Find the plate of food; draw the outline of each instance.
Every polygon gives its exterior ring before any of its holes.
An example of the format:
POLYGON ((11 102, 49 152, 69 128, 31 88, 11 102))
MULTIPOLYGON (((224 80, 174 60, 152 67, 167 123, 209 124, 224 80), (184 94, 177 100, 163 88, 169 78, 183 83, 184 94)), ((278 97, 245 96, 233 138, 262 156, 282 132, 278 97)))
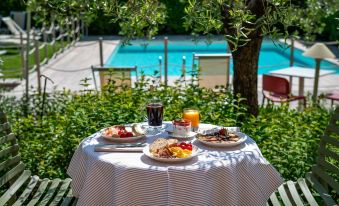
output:
POLYGON ((132 124, 131 126, 119 125, 114 125, 110 127, 106 128, 101 131, 101 137, 102 137, 107 140, 117 142, 126 142, 135 141, 145 137, 145 136, 144 132, 139 124, 132 124))
POLYGON ((209 134, 198 134, 196 137, 197 140, 202 143, 209 146, 218 147, 230 147, 238 145, 246 141, 247 137, 246 135, 240 132, 231 131, 226 129, 227 128, 220 128, 219 130, 209 134))
POLYGON ((158 139, 149 145, 148 145, 143 149, 143 153, 150 158, 155 160, 158 161, 171 163, 178 162, 186 161, 198 155, 199 151, 199 149, 195 146, 190 143, 184 142, 180 142, 176 139, 172 139, 158 138, 158 139))

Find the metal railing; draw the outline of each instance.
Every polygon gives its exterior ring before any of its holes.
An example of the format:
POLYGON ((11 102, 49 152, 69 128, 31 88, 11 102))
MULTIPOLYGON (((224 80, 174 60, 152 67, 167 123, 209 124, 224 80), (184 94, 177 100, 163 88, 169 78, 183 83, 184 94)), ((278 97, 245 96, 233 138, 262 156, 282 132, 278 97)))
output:
MULTIPOLYGON (((37 89, 40 93, 41 89, 41 82, 40 78, 41 74, 40 69, 41 66, 48 63, 52 59, 56 58, 56 56, 62 53, 67 49, 75 45, 76 42, 79 41, 81 33, 80 26, 83 23, 78 19, 80 18, 72 17, 67 21, 65 28, 60 25, 53 23, 48 27, 45 25, 43 25, 42 29, 39 31, 33 29, 32 36, 33 34, 33 48, 29 50, 28 56, 23 49, 21 51, 22 70, 22 74, 24 74, 24 71, 29 70, 29 73, 37 72, 37 89), (28 57, 28 60, 32 60, 32 64, 29 63, 30 61, 27 61, 28 57), (40 40, 42 36, 42 43, 40 40), (26 61, 29 65, 27 65, 26 61)), ((23 41, 22 34, 20 36, 22 43, 23 41)), ((31 46, 27 44, 26 46, 31 46)), ((22 49, 24 47, 22 44, 22 49)))

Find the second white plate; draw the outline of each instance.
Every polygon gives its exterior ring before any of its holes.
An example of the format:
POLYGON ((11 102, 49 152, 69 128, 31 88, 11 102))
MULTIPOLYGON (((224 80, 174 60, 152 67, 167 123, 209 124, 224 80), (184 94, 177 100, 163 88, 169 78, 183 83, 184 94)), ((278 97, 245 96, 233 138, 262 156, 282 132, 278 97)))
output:
POLYGON ((148 144, 145 148, 144 146, 143 152, 145 155, 154 160, 162 162, 171 163, 181 162, 189 160, 194 157, 198 155, 199 155, 199 151, 198 147, 197 147, 193 145, 192 148, 192 153, 189 157, 185 158, 162 158, 156 157, 151 154, 149 150, 149 146, 148 144))
POLYGON ((237 145, 241 144, 247 140, 247 135, 244 135, 246 134, 239 132, 237 132, 235 133, 239 136, 239 140, 236 142, 231 142, 233 141, 222 143, 217 143, 213 142, 203 141, 197 138, 195 139, 198 141, 206 145, 214 147, 230 147, 237 146, 237 145))

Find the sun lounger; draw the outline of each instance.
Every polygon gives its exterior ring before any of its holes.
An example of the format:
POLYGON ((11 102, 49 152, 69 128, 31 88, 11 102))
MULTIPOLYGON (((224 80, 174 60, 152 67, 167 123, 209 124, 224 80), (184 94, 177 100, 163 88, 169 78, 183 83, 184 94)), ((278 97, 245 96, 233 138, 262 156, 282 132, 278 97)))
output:
MULTIPOLYGON (((16 39, 20 39, 20 35, 21 33, 24 39, 28 38, 27 37, 27 34, 13 19, 9 17, 2 17, 2 22, 4 22, 7 26, 8 29, 12 34, 11 38, 16 39)), ((41 37, 35 37, 38 39, 41 37)), ((31 34, 31 39, 33 39, 32 36, 31 34)))
POLYGON ((10 13, 10 17, 17 23, 19 27, 23 29, 23 30, 26 29, 26 21, 27 13, 23 11, 11 11, 10 13))
POLYGON ((211 89, 213 89, 217 86, 223 86, 227 87, 229 83, 229 76, 230 60, 231 54, 194 54, 194 59, 198 59, 199 77, 199 86, 211 89))

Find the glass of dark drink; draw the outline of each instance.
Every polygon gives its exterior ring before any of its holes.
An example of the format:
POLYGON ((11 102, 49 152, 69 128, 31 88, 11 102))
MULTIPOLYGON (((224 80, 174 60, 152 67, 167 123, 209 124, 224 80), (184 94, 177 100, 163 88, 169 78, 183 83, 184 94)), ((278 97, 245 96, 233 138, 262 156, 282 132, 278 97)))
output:
POLYGON ((151 127, 160 127, 162 126, 163 114, 163 104, 160 102, 151 102, 146 105, 147 117, 148 121, 148 125, 151 127))
POLYGON ((164 131, 162 131, 163 121, 163 106, 162 102, 156 100, 152 100, 146 104, 146 108, 147 118, 148 124, 146 130, 146 134, 151 135, 155 135, 160 133, 164 131))

